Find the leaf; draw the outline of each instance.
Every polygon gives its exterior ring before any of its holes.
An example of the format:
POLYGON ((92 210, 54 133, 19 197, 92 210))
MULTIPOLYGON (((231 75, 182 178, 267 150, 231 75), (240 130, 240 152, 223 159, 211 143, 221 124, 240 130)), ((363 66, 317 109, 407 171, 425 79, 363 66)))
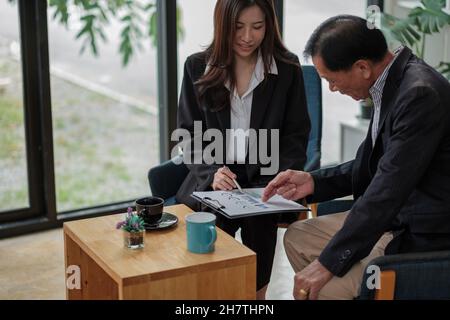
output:
POLYGON ((79 54, 81 55, 83 54, 85 50, 88 45, 89 39, 87 38, 85 39, 84 40, 80 49, 79 54))
POLYGON ((448 62, 441 62, 436 68, 437 72, 438 71, 450 81, 450 63, 448 62))
POLYGON ((152 3, 148 3, 148 4, 144 6, 144 10, 147 11, 154 9, 156 6, 156 5, 152 3))
POLYGON ((95 29, 97 33, 105 43, 108 42, 107 36, 105 34, 103 30, 103 29, 97 27, 96 29, 95 27, 95 29))
POLYGON ((108 16, 107 15, 104 9, 100 7, 98 7, 99 11, 103 21, 105 22, 109 22, 108 16))
POLYGON ((421 40, 421 36, 419 32, 414 28, 411 18, 404 19, 400 19, 384 12, 381 16, 381 28, 386 37, 388 41, 396 40, 405 45, 413 46, 421 40))
POLYGON ((91 22, 96 19, 96 16, 93 14, 89 14, 82 16, 80 19, 80 20, 89 22, 90 20, 91 22))
POLYGON ((117 12, 117 10, 121 8, 123 5, 123 0, 108 0, 107 4, 108 10, 108 11, 112 13, 113 16, 115 16, 117 12))
POLYGON ((79 6, 81 4, 84 10, 87 11, 88 11, 97 7, 98 7, 98 3, 97 5, 96 1, 86 0, 75 0, 75 4, 79 6))
MULTIPOLYGON (((157 23, 158 15, 157 17, 158 13, 156 10, 150 15, 150 17, 148 25, 148 34, 150 37, 152 41, 152 45, 156 48, 158 41, 158 21, 157 23)), ((184 39, 185 33, 183 26, 183 21, 182 23, 183 18, 182 11, 180 7, 177 7, 177 36, 179 41, 184 39)))
POLYGON ((68 20, 69 16, 67 4, 67 1, 61 0, 50 0, 49 3, 49 7, 51 7, 55 8, 55 10, 52 16, 52 20, 57 20, 65 26, 67 27, 68 20))
POLYGON ((129 35, 131 27, 132 26, 128 25, 126 26, 125 26, 123 30, 121 32, 121 37, 124 37, 129 35))
POLYGON ((152 43, 153 46, 156 47, 158 42, 157 25, 157 13, 156 11, 151 14, 148 26, 149 29, 148 34, 150 36, 152 43))
POLYGON ((119 20, 123 22, 128 22, 132 20, 132 19, 131 15, 127 15, 123 17, 119 20))
POLYGON ((143 34, 141 30, 138 26, 139 25, 133 25, 133 31, 136 39, 138 39, 142 38, 143 34))
POLYGON ((178 5, 176 9, 177 13, 177 33, 178 41, 184 40, 185 32, 183 26, 183 16, 181 8, 179 8, 178 5))
POLYGON ((95 36, 92 32, 90 35, 91 35, 91 39, 90 43, 91 45, 91 49, 94 55, 97 56, 98 56, 96 41, 95 36))
POLYGON ((133 50, 131 42, 131 31, 132 29, 130 25, 126 25, 128 26, 125 26, 121 33, 121 41, 119 49, 119 51, 122 56, 122 62, 123 66, 124 66, 128 65, 130 58, 133 54, 133 50))
POLYGON ((123 51, 122 52, 123 56, 122 57, 122 62, 123 66, 127 66, 129 62, 130 58, 132 55, 133 51, 131 47, 127 47, 127 49, 123 51))
POLYGON ((450 16, 442 10, 442 9, 445 4, 445 0, 422 0, 421 2, 422 6, 414 8, 409 14, 408 16, 413 19, 414 23, 420 31, 426 34, 430 34, 437 33, 446 25, 450 23, 450 16))
POLYGON ((86 23, 82 29, 76 34, 75 38, 78 39, 82 36, 87 33, 87 34, 91 33, 92 28, 92 24, 91 22, 89 23, 90 22, 86 23))

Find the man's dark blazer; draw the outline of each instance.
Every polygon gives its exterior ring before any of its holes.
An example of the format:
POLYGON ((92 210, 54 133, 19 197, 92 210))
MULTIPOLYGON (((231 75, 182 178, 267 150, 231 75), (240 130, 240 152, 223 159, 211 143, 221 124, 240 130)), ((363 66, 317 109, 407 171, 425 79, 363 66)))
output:
MULTIPOLYGON (((310 129, 310 122, 307 109, 302 72, 297 57, 292 54, 292 61, 299 65, 289 64, 275 59, 279 75, 270 74, 266 75, 266 79, 258 85, 253 92, 253 96, 250 127, 254 129, 280 129, 279 164, 279 170, 285 170, 290 168, 303 169, 306 159, 306 151, 310 129)), ((178 113, 178 128, 188 129, 193 137, 194 121, 203 121, 203 130, 214 128, 220 130, 225 138, 226 129, 230 129, 230 109, 227 108, 217 112, 211 111, 211 107, 199 101, 198 87, 194 84, 204 74, 207 60, 205 53, 197 53, 187 58, 184 69, 184 75, 180 97, 178 113)), ((183 203, 194 209, 198 208, 198 204, 190 195, 195 191, 212 190, 211 186, 216 172, 222 165, 190 164, 188 167, 190 171, 175 197, 179 203, 183 203)), ((260 176, 261 164, 250 164, 246 163, 245 168, 249 186, 265 186, 274 176, 260 176)), ((224 140, 224 158, 226 153, 224 140)), ((267 140, 270 141, 270 132, 267 140)), ((227 90, 224 85, 223 90, 227 90)))
POLYGON ((311 201, 319 202, 353 194, 356 201, 342 228, 332 239, 319 257, 319 261, 330 271, 337 276, 343 276, 354 264, 368 255, 383 233, 393 229, 395 237, 386 250, 386 254, 450 249, 450 83, 431 67, 412 54, 410 49, 405 47, 390 69, 383 92, 379 129, 374 146, 372 149, 371 123, 365 140, 360 147, 354 160, 333 168, 321 170, 313 173, 315 191, 311 201))

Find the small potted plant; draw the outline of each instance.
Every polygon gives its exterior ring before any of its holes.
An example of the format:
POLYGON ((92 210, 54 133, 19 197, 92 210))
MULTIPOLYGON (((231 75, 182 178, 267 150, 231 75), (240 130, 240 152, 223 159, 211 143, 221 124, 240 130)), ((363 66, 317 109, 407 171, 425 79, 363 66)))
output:
POLYGON ((128 248, 135 249, 144 248, 144 236, 145 230, 144 221, 138 214, 134 213, 131 207, 129 207, 125 216, 125 220, 117 223, 116 228, 123 230, 124 240, 124 245, 128 248))
POLYGON ((374 108, 373 101, 371 98, 367 98, 367 99, 362 100, 359 102, 360 106, 360 112, 359 117, 362 119, 370 120, 372 115, 373 109, 374 108))

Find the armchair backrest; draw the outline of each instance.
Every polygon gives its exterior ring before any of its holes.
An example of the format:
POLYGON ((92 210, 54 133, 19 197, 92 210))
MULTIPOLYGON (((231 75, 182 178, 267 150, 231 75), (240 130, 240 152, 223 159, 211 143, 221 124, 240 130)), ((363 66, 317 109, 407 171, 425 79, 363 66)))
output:
POLYGON ((307 150, 307 162, 305 166, 305 171, 312 171, 320 168, 321 150, 322 126, 322 91, 321 80, 314 66, 310 65, 302 66, 308 111, 311 123, 311 130, 307 150))
POLYGON ((396 300, 438 300, 450 300, 450 251, 436 251, 434 252, 425 252, 407 253, 383 256, 373 259, 366 268, 361 286, 360 299, 372 299, 377 298, 376 292, 373 288, 369 289, 367 283, 374 285, 374 270, 369 270, 369 266, 377 266, 381 272, 379 297, 389 297, 396 300), (395 276, 383 277, 384 272, 389 272, 395 276))
POLYGON ((176 163, 182 162, 182 156, 180 155, 175 158, 167 161, 157 166, 150 169, 148 174, 148 178, 151 191, 154 196, 160 197, 166 200, 174 196, 177 192, 186 177, 189 172, 189 170, 185 164, 183 163, 177 165, 176 163))

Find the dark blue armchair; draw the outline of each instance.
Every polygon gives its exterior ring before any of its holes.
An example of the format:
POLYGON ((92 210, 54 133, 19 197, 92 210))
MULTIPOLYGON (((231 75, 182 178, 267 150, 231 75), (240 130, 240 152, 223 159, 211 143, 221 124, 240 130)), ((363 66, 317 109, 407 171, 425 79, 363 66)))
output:
MULTIPOLYGON (((450 299, 450 251, 440 251, 436 252, 412 253, 382 256, 374 259, 370 262, 365 271, 361 287, 359 299, 368 300, 376 299, 393 300, 444 299, 450 299), (367 286, 367 281, 372 284, 372 279, 368 278, 374 274, 370 266, 373 265, 379 267, 381 272, 380 279, 381 290, 371 289, 367 286)), ((318 204, 317 215, 320 216, 350 210, 354 200, 335 200, 318 204)))
POLYGON ((305 165, 305 171, 312 171, 320 168, 321 152, 322 126, 322 91, 321 80, 314 66, 309 65, 307 66, 302 66, 302 70, 304 78, 305 89, 306 95, 308 112, 311 122, 311 129, 307 149, 307 161, 305 165))
MULTIPOLYGON (((322 128, 322 97, 321 80, 317 72, 313 66, 301 66, 303 71, 306 95, 308 111, 311 121, 311 130, 307 150, 307 162, 305 165, 305 170, 310 171, 320 168, 322 128)), ((188 173, 188 169, 184 164, 176 165, 173 160, 169 160, 149 170, 148 177, 151 191, 153 195, 165 199, 165 205, 171 205, 176 204, 175 195, 188 173)))
POLYGON ((182 163, 178 165, 176 163, 182 162, 182 157, 180 154, 176 162, 175 159, 169 160, 149 170, 148 177, 150 188, 152 192, 152 195, 163 198, 165 201, 165 206, 173 205, 177 203, 175 197, 178 190, 189 172, 189 169, 182 163))
POLYGON ((380 280, 381 290, 370 290, 366 284, 370 276, 373 275, 373 271, 366 268, 361 288, 360 299, 400 300, 450 300, 450 251, 438 251, 436 252, 413 253, 382 256, 374 259, 369 263, 368 268, 372 265, 379 267, 381 272, 380 280))

